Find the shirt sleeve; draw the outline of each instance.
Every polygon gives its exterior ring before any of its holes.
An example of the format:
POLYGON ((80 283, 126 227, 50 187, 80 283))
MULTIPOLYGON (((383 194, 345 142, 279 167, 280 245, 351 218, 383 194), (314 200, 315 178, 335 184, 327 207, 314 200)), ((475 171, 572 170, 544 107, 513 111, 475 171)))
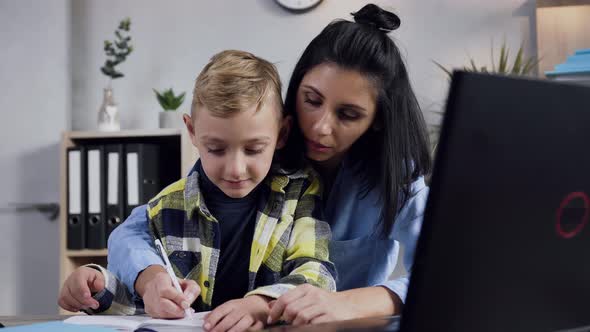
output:
POLYGON ((93 264, 88 264, 87 267, 93 268, 99 271, 103 274, 105 281, 105 288, 99 292, 93 295, 93 298, 98 301, 99 305, 98 309, 92 309, 90 308, 83 310, 88 314, 121 315, 137 315, 145 313, 143 302, 135 298, 123 283, 115 276, 110 272, 99 265, 93 264))
POLYGON ((412 185, 411 191, 412 195, 400 212, 396 218, 392 234, 393 238, 401 244, 404 248, 403 263, 408 274, 379 284, 376 286, 382 286, 387 288, 398 295, 401 301, 405 303, 409 282, 410 274, 412 269, 415 250, 422 224, 423 217, 429 190, 424 181, 424 177, 419 177, 412 185))
POLYGON ((321 197, 321 188, 318 177, 311 176, 295 208, 294 221, 286 251, 285 259, 282 265, 282 272, 285 276, 273 285, 263 286, 249 292, 246 296, 256 294, 276 298, 300 284, 308 283, 320 288, 331 291, 336 291, 336 270, 334 265, 329 259, 329 243, 331 239, 331 233, 329 224, 322 220, 321 205, 319 204, 321 197))
POLYGON ((135 296, 135 282, 139 273, 151 265, 159 265, 164 266, 162 259, 157 253, 153 244, 153 240, 148 228, 147 205, 141 205, 133 210, 129 217, 110 234, 108 241, 108 268, 135 296))

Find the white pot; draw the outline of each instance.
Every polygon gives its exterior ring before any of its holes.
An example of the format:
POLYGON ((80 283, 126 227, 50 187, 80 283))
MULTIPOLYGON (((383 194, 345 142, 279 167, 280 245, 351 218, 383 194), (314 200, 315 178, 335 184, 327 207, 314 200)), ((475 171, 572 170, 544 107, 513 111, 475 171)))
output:
POLYGON ((159 128, 184 128, 183 115, 184 113, 180 111, 160 111, 159 114, 159 128))

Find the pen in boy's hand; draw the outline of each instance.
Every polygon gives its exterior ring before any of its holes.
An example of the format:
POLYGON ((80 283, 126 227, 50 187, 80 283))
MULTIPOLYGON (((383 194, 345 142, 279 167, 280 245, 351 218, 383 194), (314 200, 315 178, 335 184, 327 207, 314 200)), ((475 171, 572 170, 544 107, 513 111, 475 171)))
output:
MULTIPOLYGON (((172 269, 172 267, 167 255, 166 255, 162 244, 160 240, 161 239, 156 239, 155 242, 156 247, 160 254, 164 262, 166 271, 167 271, 170 277, 175 288, 181 293, 183 293, 182 289, 179 283, 177 278, 172 269)), ((189 303, 189 307, 185 309, 185 317, 188 318, 192 315, 193 311, 191 309, 189 303)))

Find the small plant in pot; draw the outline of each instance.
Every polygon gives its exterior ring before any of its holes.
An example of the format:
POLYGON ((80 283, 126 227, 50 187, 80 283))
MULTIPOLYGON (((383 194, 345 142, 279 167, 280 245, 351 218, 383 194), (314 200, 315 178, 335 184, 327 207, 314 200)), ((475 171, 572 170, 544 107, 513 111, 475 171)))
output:
POLYGON ((107 58, 104 65, 100 69, 103 74, 109 77, 108 85, 104 90, 103 97, 103 101, 98 113, 98 129, 101 131, 116 131, 120 130, 120 120, 118 107, 114 100, 112 85, 112 80, 124 77, 124 74, 115 67, 123 63, 133 50, 131 43, 131 38, 129 34, 131 22, 129 18, 125 18, 120 22, 118 27, 114 32, 116 39, 112 41, 105 40, 103 49, 107 58))
MULTIPOLYGON (((509 58, 510 50, 505 41, 502 42, 498 59, 494 56, 494 44, 492 39, 490 51, 491 53, 491 67, 478 65, 474 59, 469 59, 469 64, 456 69, 458 69, 469 72, 500 75, 525 76, 533 75, 535 69, 538 64, 540 59, 534 56, 525 56, 524 51, 524 42, 521 43, 511 64, 509 58)), ((441 125, 437 124, 430 127, 431 142, 433 145, 432 149, 433 155, 437 148, 441 125)), ((452 77, 454 68, 446 67, 438 62, 433 61, 436 66, 447 74, 449 81, 452 77)), ((432 111, 442 118, 444 113, 442 110, 432 111)))
POLYGON ((177 110, 181 105, 184 101, 185 93, 183 92, 176 96, 174 92, 171 87, 170 89, 166 90, 160 92, 154 89, 153 90, 159 103, 163 110, 159 114, 159 128, 183 128, 183 122, 182 117, 183 113, 177 110))

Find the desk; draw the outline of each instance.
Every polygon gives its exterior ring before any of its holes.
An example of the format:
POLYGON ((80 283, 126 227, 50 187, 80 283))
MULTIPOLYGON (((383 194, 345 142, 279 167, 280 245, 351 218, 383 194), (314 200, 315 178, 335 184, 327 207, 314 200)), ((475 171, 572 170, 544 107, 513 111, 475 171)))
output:
POLYGON ((394 332, 399 330, 400 316, 392 316, 394 317, 371 318, 367 318, 343 321, 328 323, 313 325, 308 325, 296 327, 287 325, 274 327, 267 330, 269 332, 335 332, 340 331, 344 332, 365 331, 394 332))
POLYGON ((21 316, 0 316, 0 322, 6 327, 39 323, 62 320, 67 319, 73 315, 23 315, 21 316))
MULTIPOLYGON (((329 323, 314 325, 309 325, 296 327, 287 325, 269 328, 267 331, 272 332, 329 332, 344 331, 348 332, 361 331, 370 331, 391 332, 396 331, 399 324, 399 316, 394 317, 372 318, 367 318, 329 323)), ((63 320, 73 316, 70 315, 26 315, 22 316, 0 316, 0 322, 7 327, 53 321, 63 320)))

